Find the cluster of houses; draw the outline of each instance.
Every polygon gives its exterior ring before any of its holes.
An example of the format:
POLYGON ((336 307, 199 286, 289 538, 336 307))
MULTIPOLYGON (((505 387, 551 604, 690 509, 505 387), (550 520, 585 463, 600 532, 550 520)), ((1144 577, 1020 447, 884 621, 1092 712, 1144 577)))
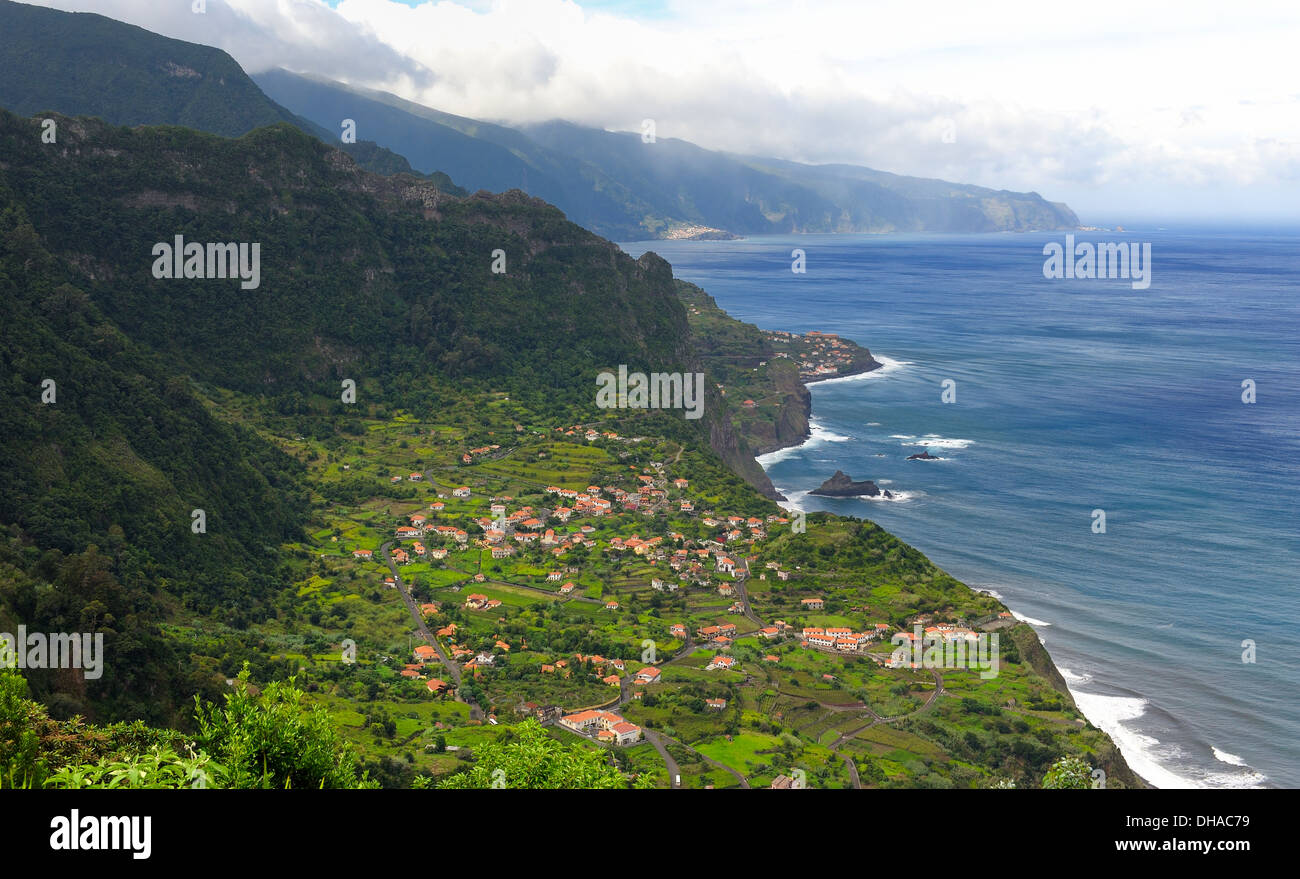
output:
POLYGON ((722 650, 729 649, 734 642, 737 631, 736 624, 726 624, 706 626, 698 629, 697 636, 709 646, 722 650))
MULTIPOLYGON (((621 674, 626 671, 626 662, 621 659, 609 659, 596 654, 585 656, 580 653, 574 656, 576 663, 580 665, 589 661, 595 673, 600 674, 604 683, 612 686, 621 687, 622 681, 621 674)), ((542 674, 556 674, 567 678, 571 674, 567 660, 560 659, 550 663, 541 663, 541 670, 542 674)))
MULTIPOLYGON (((665 480, 661 463, 637 476, 636 491, 592 484, 581 490, 550 486, 544 490, 560 503, 551 510, 522 506, 510 513, 509 497, 491 498, 490 515, 477 519, 483 535, 472 543, 489 550, 496 559, 513 553, 512 543, 548 546, 557 557, 570 545, 596 546, 593 527, 585 523, 559 535, 547 522, 568 523, 572 518, 599 517, 619 512, 652 512, 669 508, 669 486, 677 492, 671 505, 694 515, 694 504, 684 495, 690 484, 686 479, 665 480)), ((739 581, 748 577, 753 543, 766 537, 770 528, 789 523, 785 516, 750 517, 717 515, 705 510, 698 521, 715 530, 713 537, 694 541, 670 530, 664 537, 613 537, 603 546, 610 553, 630 553, 653 562, 664 562, 677 576, 675 581, 667 571, 649 581, 654 592, 675 593, 683 582, 715 587, 723 597, 737 595, 737 583, 713 580, 718 574, 739 581), (681 541, 681 548, 665 547, 665 541, 681 541)), ((470 545, 470 536, 463 528, 431 524, 426 513, 414 513, 395 535, 413 541, 409 552, 400 546, 393 551, 393 558, 403 564, 409 557, 444 559, 448 550, 441 546, 426 547, 422 541, 434 536, 470 545)), ((590 710, 557 718, 562 725, 598 739, 624 746, 641 739, 641 729, 613 712, 590 710)), ((804 627, 798 633, 802 647, 840 653, 859 652, 890 629, 882 622, 864 633, 845 627, 804 627)), ((697 628, 697 640, 714 651, 706 670, 734 669, 737 659, 727 654, 737 637, 736 624, 723 623, 697 628)), ((456 644, 456 625, 452 624, 437 631, 438 637, 450 639, 451 656, 476 674, 479 667, 492 665, 496 657, 456 644)), ((590 660, 603 681, 614 688, 623 686, 625 669, 623 661, 577 655, 578 664, 590 660)), ((571 576, 580 569, 573 567, 548 573, 545 580, 559 584, 558 595, 570 595, 578 588, 571 576)), ((415 662, 403 670, 404 677, 422 676, 423 662, 438 661, 433 647, 417 648, 415 662)), ((924 630, 948 639, 976 637, 974 631, 953 625, 934 625, 924 630)), ((496 610, 503 602, 472 592, 463 601, 467 610, 496 610)), ((779 619, 755 633, 765 640, 777 640, 795 631, 779 619)), ((641 685, 659 682, 661 670, 647 665, 634 674, 632 682, 641 685)), ((540 664, 542 673, 570 676, 569 663, 563 659, 540 664)), ((792 577, 778 562, 769 561, 760 577, 766 579, 769 573, 784 582, 792 577)), ((800 599, 800 608, 807 613, 825 610, 825 600, 819 596, 800 599)), ((823 334, 819 344, 834 353, 842 346, 833 335, 823 334)), ((670 625, 669 635, 684 641, 689 637, 685 623, 670 625)), ((728 701, 711 697, 705 702, 711 710, 725 710, 728 701)), ((747 606, 738 599, 727 609, 730 614, 743 614, 747 606)), ((435 678, 429 682, 431 692, 445 692, 447 684, 435 678)), ((488 446, 466 452, 467 458, 488 453, 500 447, 488 446)), ((431 514, 440 514, 446 506, 439 500, 428 507, 431 514)), ((471 496, 468 486, 452 491, 457 498, 471 496)), ((617 611, 620 602, 608 598, 604 608, 617 611)), ((354 557, 370 559, 371 550, 355 550, 354 557)), ((498 639, 496 647, 508 652, 510 645, 498 639)), ((780 662, 778 655, 768 654, 763 661, 780 662)), ((426 614, 436 611, 436 604, 422 606, 426 614)), ((546 710, 557 716, 559 709, 553 706, 546 710)))
MULTIPOLYGON (((602 516, 619 510, 652 513, 665 507, 667 480, 662 476, 663 464, 655 463, 656 473, 647 472, 636 476, 640 484, 634 493, 615 486, 588 485, 584 491, 548 485, 546 492, 571 503, 547 511, 525 506, 507 515, 506 505, 494 497, 490 516, 477 520, 483 534, 474 544, 490 551, 494 560, 514 556, 514 544, 538 544, 550 548, 558 558, 570 544, 595 549, 594 527, 586 524, 566 535, 546 526, 549 518, 565 524, 574 516, 602 516)), ((678 549, 669 556, 663 547, 665 536, 613 538, 604 546, 609 553, 630 552, 656 561, 667 560, 679 582, 663 577, 652 580, 652 588, 666 593, 678 590, 680 581, 713 587, 713 574, 742 580, 748 575, 747 562, 736 551, 766 536, 766 526, 789 521, 775 514, 766 518, 732 516, 717 518, 706 514, 702 520, 708 526, 726 529, 717 539, 702 540, 698 546, 678 549)), ((396 564, 405 564, 418 559, 444 560, 449 554, 445 546, 426 546, 420 541, 433 537, 453 539, 464 548, 471 542, 466 530, 448 525, 432 525, 424 513, 416 513, 394 531, 398 539, 415 541, 409 550, 399 546, 391 553, 396 564)), ((724 581, 715 587, 724 598, 736 595, 736 588, 724 581)), ((690 481, 679 477, 671 482, 673 489, 685 493, 690 481)), ((369 549, 353 552, 358 559, 369 559, 374 555, 369 549)), ((430 505, 430 512, 438 514, 446 507, 440 500, 430 505)), ((453 490, 454 496, 469 497, 468 486, 453 490)), ((468 454, 479 454, 496 448, 487 445, 468 454)), ((666 537, 693 543, 677 532, 666 537)), ((568 594, 576 588, 566 583, 560 594, 568 594)), ((744 611, 737 603, 735 613, 744 611)))
MULTIPOLYGON (((403 670, 399 673, 401 677, 413 680, 424 679, 427 665, 440 662, 435 648, 428 645, 420 645, 414 649, 412 662, 405 665, 403 670)), ((450 688, 446 682, 439 678, 435 677, 426 679, 426 687, 429 692, 438 695, 448 692, 450 688)))
POLYGON ((556 427, 554 431, 568 437, 583 436, 589 443, 602 439, 624 442, 625 443, 640 442, 642 438, 631 438, 621 437, 618 433, 611 431, 597 431, 591 428, 585 428, 581 425, 574 425, 568 428, 556 427))
POLYGON ((954 643, 958 641, 975 642, 979 640, 979 633, 967 627, 954 624, 945 623, 923 627, 923 638, 939 640, 945 643, 954 643))
POLYGON ((554 514, 561 522, 567 522, 569 518, 575 514, 580 515, 603 516, 613 511, 614 503, 624 503, 628 497, 628 493, 616 487, 603 487, 591 485, 583 492, 551 485, 545 489, 546 493, 555 495, 562 499, 572 501, 572 506, 560 505, 555 509, 554 514), (606 493, 610 497, 602 497, 602 492, 606 493))
MULTIPOLYGON (((839 338, 838 334, 810 331, 804 336, 794 333, 771 331, 763 331, 769 340, 778 344, 792 344, 802 338, 808 345, 804 355, 798 362, 801 378, 823 378, 839 374, 842 367, 851 366, 853 359, 853 347, 839 338)), ((779 358, 793 359, 790 352, 778 351, 775 356, 779 358)))
POLYGON ((500 449, 500 445, 496 444, 486 446, 472 449, 461 455, 461 461, 465 464, 471 464, 475 457, 491 453, 500 449))
MULTIPOLYGON (((496 656, 488 651, 477 652, 473 649, 457 642, 459 626, 453 622, 435 631, 436 638, 446 639, 448 652, 453 660, 464 663, 463 669, 478 676, 480 667, 491 667, 495 665, 496 656)), ((431 662, 438 659, 437 652, 431 645, 421 645, 414 649, 417 661, 431 662)), ((508 652, 512 649, 512 645, 497 637, 493 648, 508 652)), ((426 617, 437 611, 429 609, 438 607, 434 604, 425 604, 420 607, 426 617)), ((523 647, 528 647, 524 642, 523 647)))
POLYGON ((875 624, 874 630, 870 632, 855 632, 847 627, 804 627, 801 636, 801 647, 841 652, 858 652, 866 648, 869 643, 881 637, 889 628, 886 623, 875 624))
POLYGON ((612 743, 621 746, 631 745, 640 740, 642 736, 642 728, 625 720, 621 715, 609 711, 587 710, 561 717, 560 724, 583 735, 593 735, 599 741, 612 743))

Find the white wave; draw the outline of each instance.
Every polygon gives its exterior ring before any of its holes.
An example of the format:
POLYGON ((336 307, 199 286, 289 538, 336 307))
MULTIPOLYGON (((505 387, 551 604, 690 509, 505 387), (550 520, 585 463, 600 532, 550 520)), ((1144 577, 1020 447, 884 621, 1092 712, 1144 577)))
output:
POLYGON ((918 492, 905 491, 890 491, 891 497, 886 497, 882 494, 875 496, 860 496, 855 499, 873 502, 906 502, 920 495, 918 492))
POLYGON ((914 446, 931 447, 943 449, 965 449, 974 444, 974 440, 959 438, 946 438, 936 434, 927 434, 922 437, 898 436, 890 437, 902 440, 912 440, 907 442, 902 442, 901 445, 908 446, 914 446))
POLYGON ((810 384, 810 389, 815 389, 828 384, 870 380, 880 378, 897 372, 914 364, 909 361, 903 361, 877 354, 873 354, 873 359, 882 364, 880 368, 866 372, 853 375, 821 380, 810 384))
POLYGON ((1241 757, 1223 751, 1216 747, 1211 746, 1212 751, 1216 759, 1220 761, 1234 766, 1243 767, 1247 765, 1241 757))
MULTIPOLYGON (((811 494, 811 489, 805 490, 796 490, 775 486, 776 490, 788 499, 780 504, 787 509, 808 512, 813 512, 814 508, 807 506, 804 502, 811 494)), ((923 491, 891 491, 892 497, 886 498, 882 494, 874 497, 862 496, 856 496, 852 498, 830 498, 834 500, 858 500, 874 502, 905 502, 925 495, 923 491)))
POLYGON ((873 427, 877 427, 882 425, 878 422, 869 422, 864 426, 873 427))
POLYGON ((1202 776, 1203 783, 1202 787, 1217 789, 1247 789, 1264 787, 1268 779, 1266 775, 1243 765, 1243 771, 1204 772, 1202 776))
POLYGON ((836 443, 850 441, 853 437, 840 434, 830 430, 814 419, 809 419, 810 436, 801 444, 776 450, 756 457, 756 461, 766 470, 773 464, 786 459, 800 452, 807 451, 827 443, 836 443))
POLYGON ((896 434, 894 435, 890 435, 890 438, 899 439, 915 439, 914 435, 902 435, 896 434))
POLYGON ((829 442, 842 442, 849 441, 852 437, 839 434, 832 431, 825 427, 820 422, 810 418, 809 422, 810 436, 803 445, 807 447, 817 444, 829 442))
POLYGON ((788 499, 781 504, 786 510, 795 511, 812 512, 803 503, 804 499, 808 496, 809 490, 793 490, 776 486, 777 491, 788 499))
POLYGON ((1118 747, 1131 769, 1149 783, 1161 789, 1184 789, 1198 787, 1195 782, 1168 769, 1159 762, 1159 741, 1153 737, 1140 733, 1125 724, 1142 716, 1147 708, 1147 700, 1136 697, 1109 696, 1077 691, 1071 687, 1070 691, 1079 708, 1091 723, 1108 734, 1118 747))
POLYGON ((1161 789, 1256 788, 1268 780, 1263 774, 1248 768, 1240 758, 1213 747, 1214 755, 1223 762, 1247 769, 1243 772, 1217 772, 1189 767, 1176 772, 1163 763, 1181 754, 1180 749, 1162 744, 1154 737, 1139 732, 1129 724, 1145 713, 1148 702, 1144 698, 1111 696, 1078 691, 1070 686, 1070 692, 1079 708, 1092 724, 1107 733, 1119 748, 1130 768, 1147 782, 1161 789))
POLYGON ((1035 627, 1046 627, 1051 626, 1051 623, 1026 616, 1013 610, 1011 612, 1014 618, 1021 622, 1026 623, 1035 627))
POLYGON ((1067 668, 1058 666, 1058 670, 1068 685, 1079 685, 1087 683, 1093 680, 1093 675, 1085 673, 1083 674, 1078 674, 1067 668))
POLYGON ((757 456, 755 459, 759 465, 766 470, 776 463, 786 459, 798 453, 802 448, 802 446, 790 446, 757 456))
POLYGON ((1001 593, 992 588, 984 587, 979 587, 974 590, 980 593, 986 594, 1000 601, 1003 601, 1003 597, 1001 593))

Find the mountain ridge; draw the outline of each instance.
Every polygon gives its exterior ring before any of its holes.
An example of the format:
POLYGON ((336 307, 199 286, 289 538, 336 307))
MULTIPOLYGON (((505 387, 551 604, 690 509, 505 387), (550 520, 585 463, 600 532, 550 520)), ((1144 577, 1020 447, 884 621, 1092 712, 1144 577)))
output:
MULTIPOLYGON (((296 115, 268 98, 229 54, 220 49, 171 38, 94 13, 76 13, 0 0, 0 88, 0 105, 23 117, 52 110, 67 116, 95 116, 115 125, 177 125, 228 137, 237 137, 261 127, 287 122, 325 141, 338 139, 323 128, 296 115)), ((463 193, 445 175, 416 173, 405 159, 371 142, 338 145, 367 169, 386 174, 405 173, 428 177, 447 191, 463 193)))
POLYGON ((617 240, 671 237, 679 230, 694 227, 742 235, 817 232, 979 232, 1077 228, 1079 219, 1067 206, 1046 201, 1039 195, 907 176, 844 164, 811 165, 792 161, 709 150, 679 139, 662 138, 646 144, 637 133, 606 131, 559 120, 513 127, 449 114, 382 92, 275 68, 252 75, 265 92, 321 126, 338 125, 342 118, 355 118, 363 130, 425 171, 435 164, 467 189, 519 186, 554 203, 579 224, 617 240))

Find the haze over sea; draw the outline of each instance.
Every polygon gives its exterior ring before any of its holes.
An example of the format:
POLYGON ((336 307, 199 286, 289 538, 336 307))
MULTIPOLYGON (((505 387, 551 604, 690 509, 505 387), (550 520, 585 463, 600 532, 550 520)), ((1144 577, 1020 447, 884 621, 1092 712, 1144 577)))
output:
POLYGON ((993 591, 1039 633, 1087 718, 1113 736, 1133 770, 1158 787, 1300 786, 1300 515, 1300 282, 1300 236, 1295 232, 1172 228, 1076 233, 1077 240, 1151 242, 1153 263, 1151 288, 1136 291, 1128 280, 1049 280, 1043 277, 1043 245, 1065 234, 762 237, 733 241, 659 241, 622 244, 633 257, 652 249, 670 261, 677 276, 701 285, 729 314, 767 329, 837 332, 867 347, 888 367, 868 375, 813 384, 813 438, 760 459, 775 484, 798 508, 872 518, 971 586, 993 591), (827 499, 806 495, 837 469, 902 493, 904 500, 827 499), (790 272, 793 248, 807 251, 807 273, 790 272), (944 379, 956 381, 956 403, 940 402, 944 379), (1106 511, 1106 533, 1092 533, 1093 509, 1106 511), (1256 381, 1257 403, 1242 401, 1244 379, 1256 381), (1247 639, 1256 644, 1256 663, 1242 662, 1247 639), (923 448, 943 461, 906 461, 923 448))

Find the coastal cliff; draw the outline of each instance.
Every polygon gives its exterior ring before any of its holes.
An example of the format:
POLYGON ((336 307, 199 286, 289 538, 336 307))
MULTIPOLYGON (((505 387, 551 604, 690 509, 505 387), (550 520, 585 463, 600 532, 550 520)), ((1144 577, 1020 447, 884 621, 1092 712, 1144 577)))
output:
POLYGON ((728 402, 729 418, 736 434, 755 456, 801 444, 810 436, 811 396, 807 384, 865 373, 882 367, 866 348, 832 333, 814 331, 804 334, 764 330, 731 317, 700 287, 678 280, 677 294, 685 307, 700 356, 709 377, 709 381, 728 402))
MULTIPOLYGON (((812 399, 808 384, 868 372, 883 367, 863 346, 829 333, 798 334, 763 330, 737 320, 720 309, 710 295, 693 285, 677 280, 678 294, 685 306, 700 356, 718 390, 728 398, 736 446, 752 449, 756 456, 800 445, 811 436, 812 399)), ((1018 624, 1004 632, 1026 664, 1044 679, 1063 704, 1079 717, 1078 724, 1093 729, 1077 706, 1059 670, 1029 624, 1018 624)), ((1150 788, 1130 767, 1115 743, 1103 732, 1091 758, 1113 787, 1150 788)), ((877 496, 882 490, 869 480, 856 482, 838 470, 834 476, 810 494, 836 497, 877 496)), ((724 444, 713 438, 712 446, 735 468, 730 434, 724 444)), ((908 457, 915 460, 939 460, 926 450, 908 457)), ((739 472, 752 484, 756 484, 742 462, 739 472)))
MULTIPOLYGON (((1079 714, 1083 716, 1069 690, 1066 682, 1032 627, 1022 622, 1005 633, 1014 643, 1021 656, 1030 667, 1049 682, 1061 699, 1079 714)), ((1118 781, 1131 788, 1150 788, 1148 784, 1137 775, 1128 765, 1119 749, 1110 738, 1105 736, 1106 745, 1098 750, 1095 756, 1098 766, 1105 771, 1108 779, 1118 781)))

